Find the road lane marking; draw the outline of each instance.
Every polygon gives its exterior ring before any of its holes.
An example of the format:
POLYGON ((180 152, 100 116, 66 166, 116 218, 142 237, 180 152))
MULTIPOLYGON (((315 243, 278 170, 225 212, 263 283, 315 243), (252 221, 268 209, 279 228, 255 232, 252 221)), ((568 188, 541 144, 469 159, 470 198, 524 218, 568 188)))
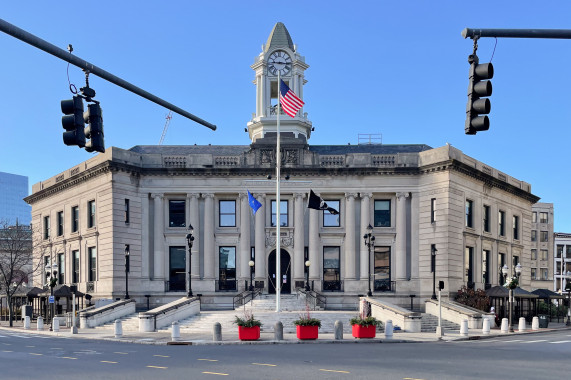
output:
POLYGON ((274 367, 278 365, 271 364, 259 363, 250 363, 253 365, 268 366, 274 367))
POLYGON ((205 361, 216 362, 219 360, 207 359, 198 359, 196 360, 205 361))
POLYGON ((43 356, 43 354, 37 353, 30 353, 30 355, 41 356, 43 356))
POLYGON ((403 378, 403 380, 423 380, 425 379, 411 378, 403 378))
POLYGON ((101 363, 117 364, 118 364, 118 362, 110 361, 101 361, 101 363))
POLYGON ((550 342, 548 343, 554 344, 567 343, 571 343, 571 340, 564 340, 562 341, 558 341, 550 342))
POLYGON ((113 353, 118 354, 126 355, 129 353, 123 352, 115 352, 113 353))
MULTIPOLYGON (((49 348, 52 350, 63 350, 63 348, 49 348)), ((34 346, 29 346, 32 347, 36 347, 34 346)))
POLYGON ((201 372, 204 374, 209 374, 216 375, 227 376, 230 374, 223 373, 207 372, 201 372))
POLYGON ((171 356, 159 355, 152 355, 155 357, 169 358, 171 356))
POLYGON ((9 346, 12 344, 8 343, 3 343, 1 344, 9 346))
POLYGON ((147 366, 147 368, 163 369, 167 369, 169 367, 154 366, 149 366, 151 365, 147 366))
POLYGON ((321 369, 320 369, 320 371, 330 372, 341 373, 349 373, 351 372, 338 370, 321 369))
POLYGON ((519 339, 519 340, 517 339, 515 340, 507 340, 503 342, 507 343, 511 343, 520 342, 523 340, 519 339))
POLYGON ((5 353, 10 353, 14 351, 5 350, 1 351, 5 353))
POLYGON ((35 346, 24 346, 27 348, 35 348, 35 346))
POLYGON ((548 340, 533 340, 531 341, 526 341, 522 342, 522 344, 529 343, 545 342, 548 340))
POLYGON ((73 357, 60 357, 63 359, 77 360, 77 358, 73 357))

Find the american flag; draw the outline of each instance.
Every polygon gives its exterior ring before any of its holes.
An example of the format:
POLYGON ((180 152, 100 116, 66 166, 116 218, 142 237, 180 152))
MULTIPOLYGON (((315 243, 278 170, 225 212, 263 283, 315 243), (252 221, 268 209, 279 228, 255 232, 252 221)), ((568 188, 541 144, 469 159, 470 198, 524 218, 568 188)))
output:
POLYGON ((297 97, 295 93, 286 85, 284 81, 280 79, 280 103, 285 113, 291 117, 295 117, 296 113, 300 110, 305 103, 301 99, 297 97))

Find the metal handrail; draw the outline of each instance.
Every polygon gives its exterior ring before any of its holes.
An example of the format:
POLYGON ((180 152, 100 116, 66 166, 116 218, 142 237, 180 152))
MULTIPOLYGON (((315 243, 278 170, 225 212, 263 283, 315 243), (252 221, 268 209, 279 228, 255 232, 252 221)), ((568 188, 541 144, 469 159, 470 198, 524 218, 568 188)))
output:
POLYGON ((312 290, 307 290, 300 288, 298 288, 297 293, 300 294, 304 294, 306 300, 309 305, 310 305, 313 311, 317 308, 315 307, 321 307, 325 309, 326 303, 328 298, 324 295, 312 290))
POLYGON ((259 295, 261 294, 261 290, 257 289, 253 290, 255 291, 246 290, 233 297, 233 307, 235 310, 237 306, 241 306, 254 299, 259 295), (250 297, 250 299, 247 298, 250 297))

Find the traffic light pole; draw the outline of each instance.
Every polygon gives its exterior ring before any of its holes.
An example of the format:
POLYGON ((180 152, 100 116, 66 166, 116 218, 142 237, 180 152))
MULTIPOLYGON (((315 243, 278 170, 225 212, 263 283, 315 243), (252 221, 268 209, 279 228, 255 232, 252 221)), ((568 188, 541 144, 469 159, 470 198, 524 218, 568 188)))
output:
POLYGON ((96 66, 40 38, 1 19, 0 20, 0 31, 5 33, 35 47, 59 58, 112 83, 166 108, 213 130, 216 130, 216 126, 176 106, 136 86, 96 66))
POLYGON ((567 29, 485 29, 465 28, 461 33, 464 38, 480 38, 484 37, 523 38, 561 39, 571 39, 571 30, 567 29))

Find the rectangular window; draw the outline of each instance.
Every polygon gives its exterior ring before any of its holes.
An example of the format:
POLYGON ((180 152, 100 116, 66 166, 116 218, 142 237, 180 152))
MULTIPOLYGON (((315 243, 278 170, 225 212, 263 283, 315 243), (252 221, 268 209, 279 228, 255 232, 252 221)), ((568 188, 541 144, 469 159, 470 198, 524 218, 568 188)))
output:
POLYGON ((72 218, 72 232, 77 232, 79 229, 79 210, 78 206, 74 206, 71 210, 72 218))
POLYGON ((48 283, 48 279, 47 274, 51 272, 51 257, 49 256, 44 256, 44 269, 46 276, 43 277, 44 281, 45 281, 44 285, 48 283))
POLYGON ((236 202, 233 200, 219 200, 219 227, 236 227, 236 202))
POLYGON ((546 212, 540 212, 540 223, 548 223, 548 213, 546 212))
POLYGON ((548 269, 546 268, 541 268, 540 271, 540 280, 546 281, 547 279, 548 281, 548 269))
POLYGON ((97 279, 97 251, 96 247, 89 247, 88 250, 88 281, 96 281, 97 279))
POLYGON ((50 237, 50 216, 44 216, 43 231, 43 235, 44 239, 49 239, 50 237))
MULTIPOLYGON (((289 226, 288 225, 288 202, 286 201, 280 201, 280 226, 285 227, 289 226)), ((272 211, 271 219, 271 224, 272 226, 276 226, 276 212, 277 210, 276 205, 277 205, 275 200, 272 200, 271 205, 271 213, 272 211)))
POLYGON ((185 218, 185 204, 186 204, 185 200, 169 200, 169 227, 186 227, 185 218))
POLYGON ((391 251, 389 246, 374 246, 374 291, 391 291, 391 270, 390 272, 391 262, 390 258, 391 256, 391 251))
POLYGON ((567 245, 566 248, 566 258, 571 258, 571 245, 567 245))
POLYGON ((537 240, 537 230, 531 230, 531 240, 532 242, 536 242, 537 240))
POLYGON ((548 250, 543 249, 541 250, 540 251, 540 259, 546 261, 548 260, 548 250))
POLYGON ((498 255, 499 271, 498 276, 499 274, 499 284, 501 284, 501 285, 505 283, 502 271, 503 266, 506 264, 506 254, 502 253, 499 253, 498 255))
POLYGON ((219 283, 218 290, 236 290, 236 247, 231 247, 227 246, 225 247, 219 247, 219 283))
POLYGON ((474 282, 473 271, 473 267, 472 263, 473 259, 473 247, 465 247, 464 264, 464 282, 466 282, 468 287, 472 286, 470 285, 474 282))
POLYGON ((561 258, 563 256, 564 246, 565 245, 557 245, 556 252, 556 258, 561 258))
MULTIPOLYGON (((560 262, 556 262, 555 274, 559 275, 560 273, 561 275, 561 271, 562 263, 560 262)), ((558 289, 557 286, 556 289, 558 289)))
POLYGON ((519 240, 519 217, 517 216, 513 216, 513 239, 515 240, 519 240))
POLYGON ((126 224, 130 223, 130 201, 129 199, 125 199, 124 202, 124 221, 126 224))
POLYGON ((519 262, 520 264, 519 257, 520 256, 515 255, 514 254, 512 258, 513 268, 515 268, 516 267, 519 262))
POLYGON ((95 205, 95 201, 93 200, 88 202, 87 209, 88 218, 87 221, 87 228, 91 228, 95 226, 95 211, 96 213, 95 205))
POLYGON ((76 250, 72 251, 72 269, 73 273, 72 279, 72 283, 78 283, 80 280, 80 261, 79 250, 76 250))
POLYGON ((531 249, 531 259, 533 260, 537 260, 537 249, 531 249))
POLYGON ((498 219, 499 235, 501 236, 505 236, 505 212, 503 211, 499 211, 498 215, 498 219))
MULTIPOLYGON (((339 227, 340 225, 340 214, 333 215, 327 210, 323 210, 323 226, 326 227, 339 227)), ((326 200, 327 205, 332 208, 338 211, 340 211, 340 201, 336 200, 326 200)))
POLYGON ((531 268, 531 279, 533 280, 537 280, 537 268, 531 268))
POLYGON ((328 291, 341 290, 340 275, 340 247, 324 246, 323 249, 323 290, 328 291))
POLYGON ((548 236, 548 231, 540 231, 540 242, 547 242, 549 241, 548 236))
POLYGON ((473 201, 467 199, 465 202, 465 226, 471 228, 473 228, 473 201))
POLYGON ((483 227, 485 232, 490 232, 490 206, 486 205, 484 205, 483 210, 483 227))
POLYGON ((482 255, 482 280, 484 284, 490 284, 490 264, 491 252, 488 250, 483 250, 482 255))
POLYGON ((430 212, 431 223, 435 223, 435 216, 436 202, 436 198, 432 198, 431 201, 431 214, 430 212))
POLYGON ((532 223, 537 223, 537 212, 532 212, 532 223))
POLYGON ((64 217, 63 211, 59 211, 57 214, 57 234, 58 236, 62 236, 64 233, 64 224, 63 215, 64 217))
POLYGON ((58 256, 58 284, 65 284, 65 254, 63 253, 59 253, 58 256))
POLYGON ((374 227, 391 227, 391 200, 374 200, 374 227))
POLYGON ((185 246, 170 246, 169 249, 169 276, 168 291, 186 291, 186 250, 185 246))

